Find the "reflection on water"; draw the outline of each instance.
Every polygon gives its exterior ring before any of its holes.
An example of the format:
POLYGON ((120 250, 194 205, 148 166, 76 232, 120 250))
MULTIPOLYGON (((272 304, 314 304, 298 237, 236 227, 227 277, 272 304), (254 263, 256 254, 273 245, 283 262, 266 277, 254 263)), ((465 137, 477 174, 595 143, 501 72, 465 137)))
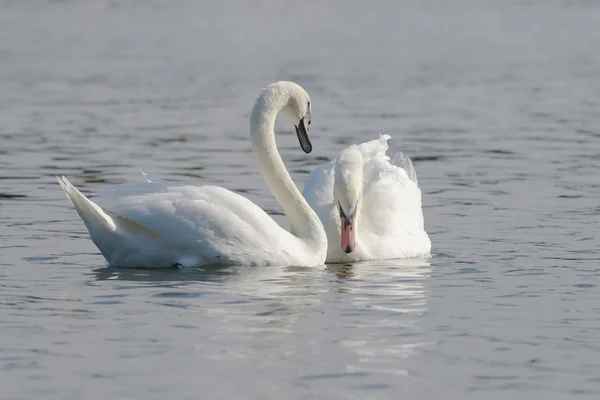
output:
POLYGON ((158 283, 171 282, 175 285, 193 282, 203 282, 219 281, 226 277, 236 273, 238 267, 233 267, 218 265, 201 268, 181 268, 159 269, 148 269, 140 268, 136 269, 120 268, 109 266, 98 268, 93 270, 95 279, 100 281, 107 280, 118 280, 145 283, 158 283))
MULTIPOLYGON (((239 332, 249 329, 266 336, 270 345, 265 344, 243 353, 243 357, 258 358, 269 357, 277 343, 285 342, 305 333, 308 320, 316 320, 314 335, 325 334, 333 328, 338 334, 320 345, 333 346, 339 351, 349 350, 344 367, 345 371, 364 376, 376 370, 378 374, 407 375, 408 371, 399 367, 398 361, 418 354, 424 347, 432 344, 416 333, 423 329, 418 325, 427 309, 428 296, 424 283, 431 273, 430 263, 425 260, 394 260, 374 263, 362 263, 350 265, 333 264, 323 267, 224 267, 196 269, 150 270, 119 269, 107 267, 94 270, 95 280, 124 284, 114 288, 132 290, 137 286, 154 289, 149 301, 155 304, 183 309, 194 309, 210 305, 205 311, 231 332, 239 332), (213 304, 206 297, 229 294, 232 299, 213 304), (323 316, 323 310, 335 310, 336 315, 323 316), (375 317, 366 321, 361 317, 367 312, 375 317), (344 321, 342 326, 336 326, 339 321, 344 321)), ((111 297, 102 297, 102 301, 122 301, 123 295, 116 294, 111 297)), ((319 375, 311 374, 313 380, 319 375)))
POLYGON ((418 325, 427 309, 428 297, 424 282, 430 275, 431 269, 428 261, 420 260, 393 260, 371 264, 363 263, 345 266, 328 266, 328 270, 340 278, 336 290, 346 296, 348 303, 348 312, 356 316, 350 324, 352 335, 341 340, 341 344, 355 352, 358 357, 357 364, 352 367, 352 371, 365 373, 369 371, 404 376, 410 374, 409 370, 400 367, 399 359, 406 359, 419 354, 423 348, 434 344, 416 333, 422 330, 418 325), (381 317, 373 321, 361 321, 361 310, 367 309, 372 313, 381 313, 381 317), (394 332, 394 340, 385 339, 375 332, 394 332), (349 279, 362 281, 361 285, 349 285, 349 279))

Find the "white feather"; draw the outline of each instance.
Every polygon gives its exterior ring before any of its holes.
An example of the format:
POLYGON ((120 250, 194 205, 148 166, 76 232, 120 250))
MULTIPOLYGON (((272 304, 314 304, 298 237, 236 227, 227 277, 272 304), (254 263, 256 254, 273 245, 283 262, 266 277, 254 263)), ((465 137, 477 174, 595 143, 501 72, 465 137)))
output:
MULTIPOLYGON (((352 171, 339 171, 340 165, 336 159, 317 167, 310 176, 304 187, 303 195, 319 216, 324 225, 328 240, 327 262, 346 262, 381 259, 429 257, 431 249, 431 242, 425 230, 421 201, 421 192, 418 186, 415 170, 409 158, 401 154, 391 163, 387 155, 389 135, 381 135, 379 139, 352 146, 348 149, 356 148, 363 156, 362 174, 352 171), (340 219, 337 205, 340 189, 334 190, 336 178, 340 173, 362 180, 362 199, 358 200, 359 210, 356 222, 356 249, 347 255, 340 246, 340 219)), ((349 193, 354 191, 352 182, 347 189, 349 193)))

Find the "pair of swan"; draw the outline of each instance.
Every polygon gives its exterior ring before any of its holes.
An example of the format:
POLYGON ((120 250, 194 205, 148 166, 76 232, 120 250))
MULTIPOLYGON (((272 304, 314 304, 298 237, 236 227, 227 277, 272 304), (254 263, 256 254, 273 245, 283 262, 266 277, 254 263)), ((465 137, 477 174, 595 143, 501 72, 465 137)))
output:
POLYGON ((427 256, 430 250, 430 241, 423 228, 420 192, 410 160, 403 157, 404 168, 392 164, 386 154, 388 136, 346 149, 333 161, 317 168, 311 175, 302 195, 288 173, 276 147, 274 125, 277 116, 281 111, 293 122, 301 148, 307 154, 313 149, 308 133, 311 117, 310 98, 304 89, 295 83, 282 81, 270 85, 262 91, 255 103, 250 116, 250 137, 262 175, 290 222, 290 231, 283 229, 258 206, 244 197, 218 186, 188 186, 149 181, 124 184, 90 201, 63 176, 56 178, 88 229, 91 238, 109 264, 124 267, 198 266, 212 264, 247 265, 287 265, 310 266, 331 262, 427 256))

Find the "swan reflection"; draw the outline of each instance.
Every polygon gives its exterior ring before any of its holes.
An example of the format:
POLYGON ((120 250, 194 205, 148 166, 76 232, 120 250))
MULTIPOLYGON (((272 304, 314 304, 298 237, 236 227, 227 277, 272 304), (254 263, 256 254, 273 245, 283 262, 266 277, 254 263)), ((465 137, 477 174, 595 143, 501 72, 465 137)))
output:
POLYGON ((140 286, 146 288, 150 304, 161 304, 173 300, 179 305, 178 312, 190 311, 182 317, 202 332, 210 331, 203 346, 223 346, 229 350, 213 357, 235 357, 267 360, 275 357, 304 362, 316 353, 336 359, 337 369, 343 368, 347 372, 374 372, 397 375, 406 375, 408 367, 402 360, 418 355, 428 344, 426 331, 421 322, 427 310, 429 295, 425 284, 432 271, 428 260, 388 260, 350 264, 335 264, 313 267, 230 267, 160 271, 154 270, 126 270, 107 267, 94 270, 96 281, 111 281, 128 282, 124 289, 140 286))

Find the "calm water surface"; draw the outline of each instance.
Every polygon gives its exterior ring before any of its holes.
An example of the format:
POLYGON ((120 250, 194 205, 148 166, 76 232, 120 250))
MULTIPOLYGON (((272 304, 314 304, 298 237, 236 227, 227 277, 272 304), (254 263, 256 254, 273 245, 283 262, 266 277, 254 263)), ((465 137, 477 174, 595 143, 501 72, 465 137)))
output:
POLYGON ((331 399, 597 398, 600 393, 600 256, 600 3, 589 1, 379 1, 376 6, 357 1, 301 2, 293 1, 3 1, 0 9, 0 399, 326 398, 331 399), (141 175, 139 168, 154 178, 219 184, 248 196, 288 226, 256 169, 248 138, 248 111, 260 88, 278 79, 295 80, 308 90, 313 100, 313 154, 302 154, 289 124, 278 123, 278 140, 285 162, 300 187, 314 166, 333 157, 344 146, 376 137, 379 131, 393 135, 392 151, 401 150, 413 158, 422 188, 426 223, 435 250, 431 261, 388 261, 343 266, 198 269, 159 271, 108 268, 53 177, 64 173, 87 194, 141 175))

